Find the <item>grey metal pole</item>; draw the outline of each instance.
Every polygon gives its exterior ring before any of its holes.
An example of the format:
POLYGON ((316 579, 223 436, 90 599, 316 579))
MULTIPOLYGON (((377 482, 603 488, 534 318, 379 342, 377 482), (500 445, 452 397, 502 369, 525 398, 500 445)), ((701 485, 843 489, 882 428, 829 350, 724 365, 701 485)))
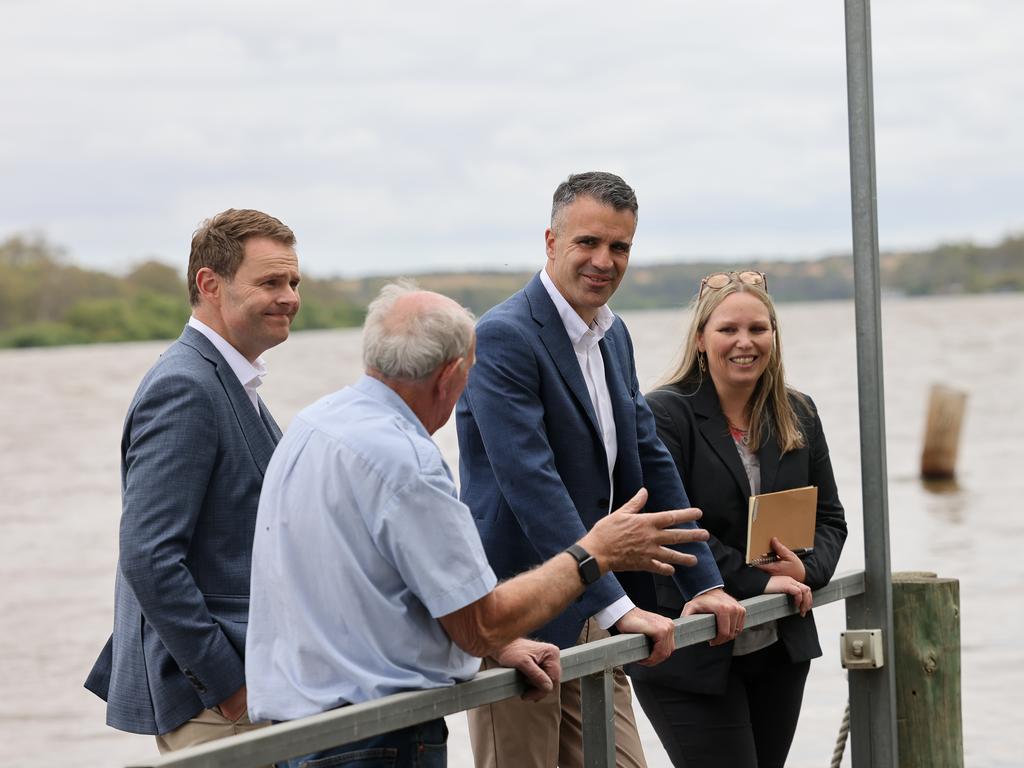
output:
POLYGON ((851 755, 854 768, 892 768, 898 765, 890 551, 888 514, 880 298, 880 288, 869 0, 845 0, 846 40, 856 335, 857 345, 866 594, 847 601, 847 626, 853 629, 882 628, 884 667, 871 670, 850 670, 849 677, 851 718, 851 755))

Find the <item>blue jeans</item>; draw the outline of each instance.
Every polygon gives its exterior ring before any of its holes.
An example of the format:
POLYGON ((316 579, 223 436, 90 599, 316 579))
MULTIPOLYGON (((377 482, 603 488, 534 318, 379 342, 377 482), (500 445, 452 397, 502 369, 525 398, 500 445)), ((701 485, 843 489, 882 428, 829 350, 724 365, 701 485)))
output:
POLYGON ((292 759, 279 764, 279 768, 332 768, 337 765, 346 768, 445 768, 447 761, 446 741, 448 733, 444 718, 435 720, 292 759))

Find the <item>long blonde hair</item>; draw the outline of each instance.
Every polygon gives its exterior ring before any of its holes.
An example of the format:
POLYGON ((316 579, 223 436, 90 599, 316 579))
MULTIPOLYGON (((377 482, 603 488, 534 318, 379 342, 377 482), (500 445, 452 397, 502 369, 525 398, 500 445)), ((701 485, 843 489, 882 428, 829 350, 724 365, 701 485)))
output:
POLYGON ((703 297, 695 297, 691 303, 692 317, 680 355, 673 369, 658 382, 658 386, 694 381, 699 389, 706 374, 701 369, 701 362, 697 342, 714 310, 732 293, 749 293, 762 302, 768 311, 774 335, 774 340, 766 369, 757 383, 748 406, 750 413, 749 433, 751 450, 757 450, 765 437, 775 434, 781 453, 804 447, 807 442, 790 398, 808 406, 804 396, 786 385, 782 354, 782 341, 775 308, 771 298, 762 286, 748 284, 735 279, 723 288, 706 290, 703 297))

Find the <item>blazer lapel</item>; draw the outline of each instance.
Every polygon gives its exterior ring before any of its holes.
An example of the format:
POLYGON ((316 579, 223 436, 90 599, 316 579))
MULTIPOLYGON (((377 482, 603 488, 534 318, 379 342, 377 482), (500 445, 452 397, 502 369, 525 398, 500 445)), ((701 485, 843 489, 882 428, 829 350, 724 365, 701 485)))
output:
POLYGON ((270 433, 275 446, 279 442, 283 435, 282 431, 267 408, 263 400, 257 396, 259 405, 260 413, 264 424, 270 433))
POLYGON ((746 498, 751 495, 751 487, 734 441, 731 435, 725 418, 721 410, 717 395, 710 380, 705 380, 693 398, 694 411, 702 419, 699 424, 699 429, 705 440, 712 448, 726 466, 746 498))
POLYGON ((261 474, 264 474, 279 437, 275 436, 261 417, 264 407, 258 412, 235 373, 209 340, 194 328, 187 326, 180 340, 194 348, 212 364, 230 403, 252 456, 261 474))
POLYGON ((588 417, 592 427, 597 435, 601 434, 598 424, 595 408, 592 402, 576 355, 564 326, 552 301, 538 275, 535 275, 525 289, 533 318, 541 327, 539 337, 553 360, 567 386, 588 417))
POLYGON ((270 431, 264 423, 259 413, 252 403, 238 379, 226 362, 222 360, 217 366, 217 374, 227 394, 253 458, 261 474, 265 473, 268 463, 276 445, 270 431))

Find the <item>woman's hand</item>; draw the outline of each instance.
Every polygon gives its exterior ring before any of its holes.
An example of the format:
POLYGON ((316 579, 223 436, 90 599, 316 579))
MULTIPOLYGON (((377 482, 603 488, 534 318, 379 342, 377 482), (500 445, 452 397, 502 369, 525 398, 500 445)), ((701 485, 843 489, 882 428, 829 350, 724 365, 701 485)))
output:
POLYGON ((765 593, 784 593, 793 596, 795 604, 801 616, 805 616, 812 606, 812 593, 809 587, 803 583, 806 573, 804 565, 798 556, 777 538, 773 537, 771 541, 771 547, 780 560, 770 563, 755 566, 770 575, 770 579, 764 590, 765 593))
POLYGON ((773 593, 783 593, 793 596, 794 602, 802 617, 812 608, 813 597, 810 587, 788 576, 777 575, 771 576, 764 590, 764 594, 773 593))
POLYGON ((773 537, 771 541, 771 547, 780 560, 774 562, 755 566, 772 576, 787 576, 801 583, 805 581, 806 573, 804 564, 794 552, 781 543, 778 538, 773 537))

